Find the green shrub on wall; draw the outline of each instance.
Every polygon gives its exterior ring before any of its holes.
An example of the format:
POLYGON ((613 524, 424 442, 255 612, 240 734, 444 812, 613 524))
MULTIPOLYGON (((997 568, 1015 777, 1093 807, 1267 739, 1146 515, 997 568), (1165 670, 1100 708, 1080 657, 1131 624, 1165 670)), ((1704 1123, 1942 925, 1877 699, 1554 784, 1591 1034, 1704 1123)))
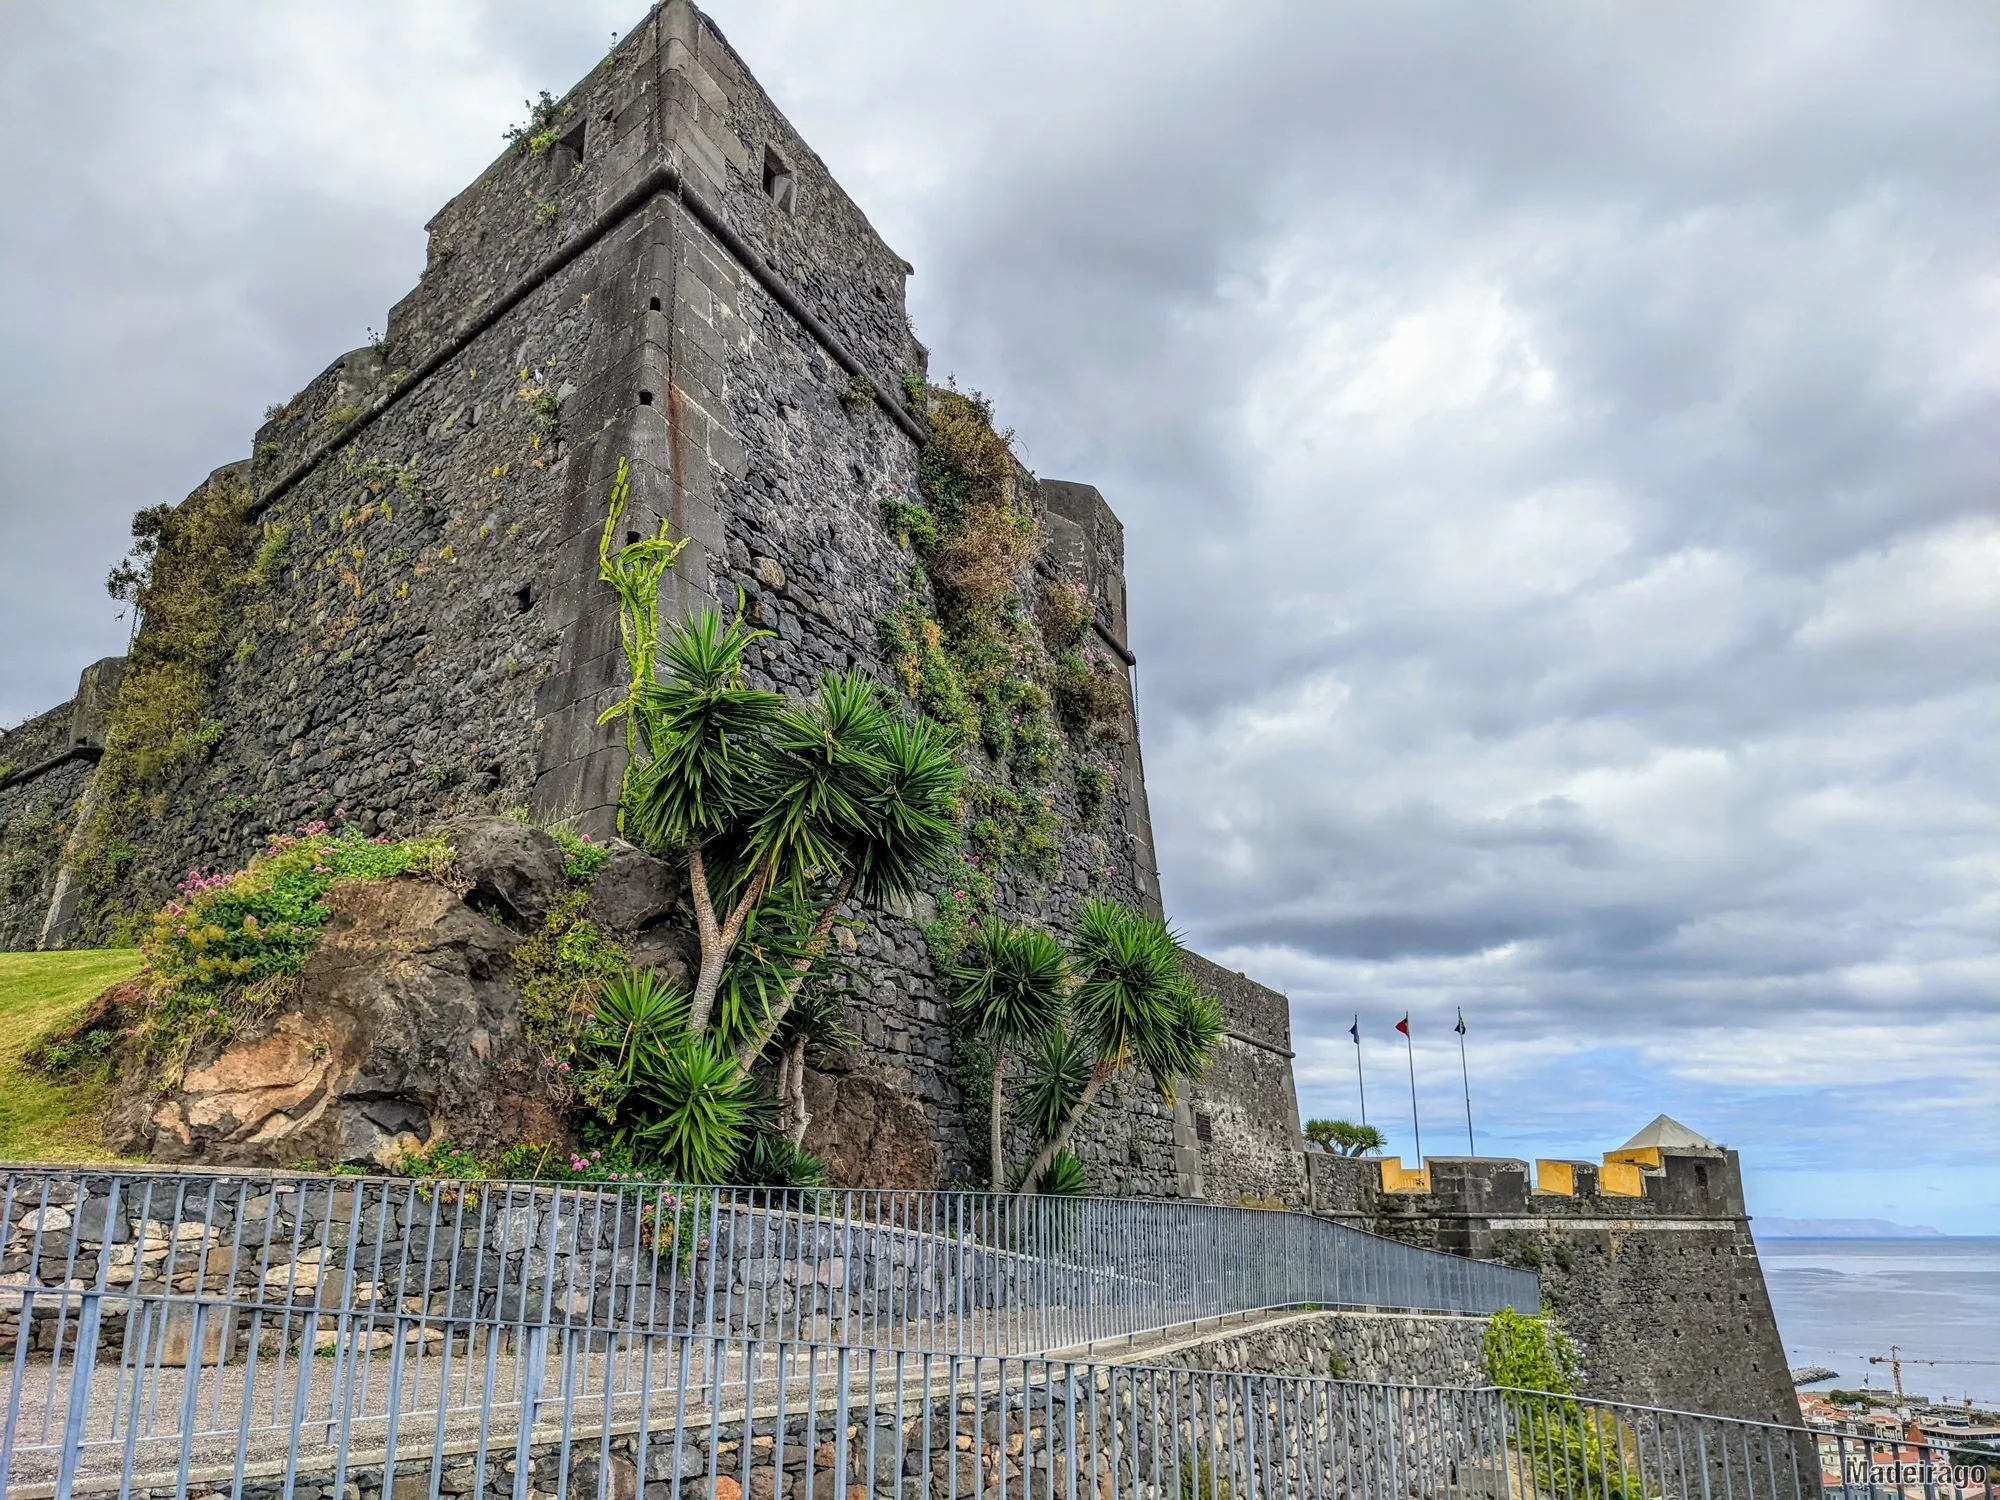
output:
POLYGON ((1632 1434, 1622 1429, 1613 1413, 1573 1399, 1581 1381, 1581 1365, 1575 1346, 1552 1315, 1529 1316, 1505 1307, 1491 1316, 1482 1346, 1487 1379, 1505 1392, 1513 1415, 1512 1434, 1524 1465, 1534 1474, 1539 1491, 1546 1494, 1587 1494, 1609 1500, 1644 1500, 1642 1477, 1629 1468, 1624 1454, 1637 1449, 1632 1434))
POLYGON ((353 829, 337 833, 318 823, 272 838, 266 851, 233 875, 191 871, 182 880, 178 896, 157 912, 141 945, 146 962, 145 1015, 138 1028, 143 1053, 154 1063, 162 1087, 174 1086, 190 1050, 205 1038, 229 1036, 245 1021, 278 1002, 304 966, 330 913, 322 898, 337 882, 412 876, 447 879, 455 856, 440 837, 393 842, 366 838, 353 829))
MULTIPOLYGON (((906 598, 878 622, 878 634, 901 688, 926 716, 950 728, 985 758, 972 757, 964 830, 976 859, 990 868, 1009 864, 1049 882, 1060 877, 1061 832, 1047 789, 1064 757, 1064 740, 1115 739, 1126 708, 1122 673, 1087 644, 1092 606, 1081 584, 1046 579, 1025 599, 1021 575, 1039 558, 1043 543, 1033 518, 1017 504, 1017 466, 983 396, 906 381, 911 407, 925 419, 931 433, 918 462, 919 499, 886 498, 879 505, 886 530, 917 557, 906 598)), ((1102 769, 1078 763, 1077 797, 1085 819, 1097 817, 1112 785, 1102 769)), ((945 946, 936 956, 948 966, 957 950, 945 946)))
POLYGON ((80 842, 77 878, 82 892, 83 941, 102 943, 132 914, 142 894, 125 887, 139 853, 132 840, 139 823, 164 813, 168 793, 181 772, 205 757, 220 739, 223 727, 209 718, 209 701, 241 631, 244 598, 264 535, 248 513, 253 496, 241 465, 220 471, 178 506, 159 506, 140 512, 133 520, 134 547, 108 578, 109 592, 140 612, 143 624, 135 636, 97 775, 95 804, 80 842))

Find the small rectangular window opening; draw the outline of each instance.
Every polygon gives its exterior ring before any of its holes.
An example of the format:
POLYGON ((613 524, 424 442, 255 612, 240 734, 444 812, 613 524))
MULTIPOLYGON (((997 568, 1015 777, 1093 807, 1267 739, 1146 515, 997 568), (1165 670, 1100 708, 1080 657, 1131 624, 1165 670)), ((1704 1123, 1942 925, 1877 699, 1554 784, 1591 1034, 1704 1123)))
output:
POLYGON ((657 312, 662 310, 662 302, 659 297, 655 296, 650 299, 649 307, 651 311, 657 312))
POLYGON ((639 401, 640 405, 649 407, 653 404, 654 396, 652 392, 648 390, 641 390, 639 394, 639 401))
POLYGON ((570 153, 575 162, 580 162, 584 156, 586 137, 586 122, 580 120, 577 125, 559 141, 559 148, 570 153))
POLYGON ((526 613, 532 608, 534 601, 533 584, 524 584, 514 593, 515 613, 526 613))
POLYGON ((1213 1125, 1212 1116, 1208 1114, 1195 1114, 1194 1119, 1196 1137, 1199 1142, 1206 1143, 1211 1142, 1213 1137, 1213 1125))
POLYGON ((781 211, 792 214, 796 211, 797 188, 794 175, 773 150, 766 148, 763 167, 763 185, 766 193, 781 211))

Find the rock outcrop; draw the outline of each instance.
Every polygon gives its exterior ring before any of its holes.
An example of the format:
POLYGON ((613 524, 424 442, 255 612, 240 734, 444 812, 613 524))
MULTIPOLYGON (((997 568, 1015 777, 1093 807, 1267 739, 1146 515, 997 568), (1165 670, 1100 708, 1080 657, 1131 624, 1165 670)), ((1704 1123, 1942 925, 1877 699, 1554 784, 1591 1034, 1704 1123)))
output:
POLYGON ((823 1160, 829 1183, 929 1191, 943 1185, 943 1155, 929 1133, 921 1106, 892 1082, 862 1066, 846 1072, 823 1072, 807 1069, 806 1078, 807 1109, 811 1117, 803 1146, 823 1160))
POLYGON ((197 1052, 178 1087, 161 1095, 148 1077, 127 1077, 107 1125, 111 1148, 165 1162, 282 1167, 304 1159, 389 1165, 409 1146, 443 1136, 477 1151, 494 1151, 513 1141, 560 1136, 561 1120, 550 1102, 539 1057, 525 1036, 511 956, 523 935, 477 912, 452 890, 412 879, 337 886, 325 899, 332 913, 289 1005, 220 1046, 197 1052))

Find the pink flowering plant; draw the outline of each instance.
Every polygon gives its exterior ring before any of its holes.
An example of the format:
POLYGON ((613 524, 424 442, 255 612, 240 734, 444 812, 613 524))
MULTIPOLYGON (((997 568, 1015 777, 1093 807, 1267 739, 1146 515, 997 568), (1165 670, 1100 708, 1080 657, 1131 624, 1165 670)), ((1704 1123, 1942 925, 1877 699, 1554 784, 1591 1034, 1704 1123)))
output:
POLYGON ((449 869, 453 855, 442 839, 373 840, 350 828, 335 832, 323 822, 312 822, 290 835, 273 835, 266 850, 233 874, 192 869, 182 877, 176 896, 159 911, 141 945, 146 960, 147 1012, 141 1035, 162 1040, 231 1033, 246 1012, 277 985, 301 971, 329 914, 322 897, 338 882, 415 875, 439 878, 449 869))

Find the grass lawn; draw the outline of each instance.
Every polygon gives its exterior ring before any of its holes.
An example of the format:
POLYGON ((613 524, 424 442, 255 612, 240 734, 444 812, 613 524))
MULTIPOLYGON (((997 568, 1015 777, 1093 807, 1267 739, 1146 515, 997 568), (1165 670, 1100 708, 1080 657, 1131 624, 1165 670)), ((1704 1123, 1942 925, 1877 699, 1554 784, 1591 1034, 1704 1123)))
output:
POLYGON ((108 1159, 101 1141, 101 1121, 108 1088, 99 1084, 55 1085, 22 1064, 22 1053, 37 1035, 54 1024, 78 1015, 99 992, 136 972, 142 959, 136 950, 83 950, 47 953, 0 953, 0 1161, 87 1161, 108 1159))

